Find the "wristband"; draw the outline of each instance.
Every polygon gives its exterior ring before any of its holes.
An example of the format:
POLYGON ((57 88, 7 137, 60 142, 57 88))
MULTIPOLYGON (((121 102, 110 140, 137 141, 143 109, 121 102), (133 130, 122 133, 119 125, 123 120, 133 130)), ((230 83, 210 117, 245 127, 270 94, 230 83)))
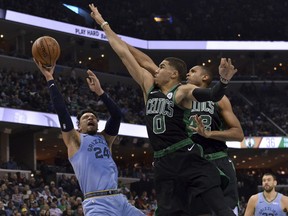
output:
POLYGON ((211 101, 216 102, 218 101, 224 96, 227 85, 220 81, 219 81, 211 88, 195 88, 192 93, 194 97, 198 102, 211 101))
POLYGON ((222 83, 227 85, 228 84, 230 80, 226 79, 221 76, 220 75, 220 80, 222 83))
POLYGON ((103 101, 104 100, 107 100, 108 96, 105 92, 103 93, 98 97, 103 101))
POLYGON ((47 82, 48 88, 51 88, 54 84, 55 86, 55 82, 52 78, 52 80, 50 80, 47 82))
POLYGON ((98 97, 103 101, 107 108, 110 114, 110 118, 107 121, 105 127, 105 131, 108 135, 115 136, 118 134, 121 120, 122 116, 122 114, 121 110, 113 100, 104 92, 103 94, 98 97))
POLYGON ((109 25, 110 24, 106 21, 104 21, 101 25, 102 30, 105 25, 109 25))

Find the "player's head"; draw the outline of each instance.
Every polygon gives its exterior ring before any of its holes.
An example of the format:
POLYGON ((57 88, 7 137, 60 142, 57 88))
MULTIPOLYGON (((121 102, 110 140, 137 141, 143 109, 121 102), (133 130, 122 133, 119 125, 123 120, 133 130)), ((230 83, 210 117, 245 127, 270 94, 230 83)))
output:
POLYGON ((262 178, 262 184, 263 190, 269 193, 269 192, 274 191, 277 184, 276 176, 273 174, 269 173, 265 173, 262 178))
POLYGON ((182 60, 178 58, 172 57, 167 57, 160 63, 159 67, 156 71, 155 78, 155 83, 160 86, 166 83, 172 79, 179 83, 186 78, 185 77, 185 76, 187 72, 187 68, 186 63, 182 60))
POLYGON ((200 87, 208 87, 211 83, 213 79, 213 75, 211 71, 211 70, 204 66, 198 65, 193 67, 189 70, 189 71, 186 76, 187 82, 188 83, 193 84, 200 87))
POLYGON ((77 120, 78 130, 80 133, 84 133, 92 135, 96 134, 96 133, 98 130, 98 118, 97 114, 93 111, 89 109, 87 109, 79 112, 77 116, 77 120))

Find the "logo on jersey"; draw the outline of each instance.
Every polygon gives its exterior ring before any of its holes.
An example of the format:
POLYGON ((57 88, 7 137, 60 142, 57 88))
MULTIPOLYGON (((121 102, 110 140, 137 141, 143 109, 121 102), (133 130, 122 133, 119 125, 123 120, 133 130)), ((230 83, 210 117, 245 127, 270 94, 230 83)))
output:
POLYGON ((214 107, 215 103, 211 101, 203 102, 199 102, 193 101, 192 106, 191 113, 198 112, 207 112, 211 114, 214 114, 214 109, 215 111, 214 107))
POLYGON ((158 90, 150 92, 150 94, 154 94, 160 91, 158 90))
POLYGON ((172 98, 173 94, 172 92, 171 92, 167 94, 167 98, 170 99, 172 98))
POLYGON ((89 143, 88 148, 88 152, 93 152, 95 156, 95 158, 99 159, 108 158, 109 160, 110 156, 110 151, 107 145, 107 143, 104 138, 98 137, 94 137, 94 139, 89 143), (103 144, 104 145, 99 145, 99 144, 103 144))
POLYGON ((278 214, 278 213, 277 209, 273 209, 273 207, 267 206, 266 207, 260 208, 257 215, 264 215, 271 216, 269 215, 277 216, 278 214))
POLYGON ((195 145, 194 143, 190 148, 189 146, 187 150, 190 151, 192 150, 195 145))
POLYGON ((88 149, 87 149, 89 152, 94 151, 95 147, 98 147, 97 144, 103 144, 107 146, 107 143, 106 142, 103 138, 97 137, 96 136, 88 146, 88 149))
POLYGON ((146 108, 146 115, 153 114, 159 114, 164 115, 169 117, 173 117, 173 112, 174 102, 169 100, 170 99, 162 98, 152 98, 147 101, 146 108))

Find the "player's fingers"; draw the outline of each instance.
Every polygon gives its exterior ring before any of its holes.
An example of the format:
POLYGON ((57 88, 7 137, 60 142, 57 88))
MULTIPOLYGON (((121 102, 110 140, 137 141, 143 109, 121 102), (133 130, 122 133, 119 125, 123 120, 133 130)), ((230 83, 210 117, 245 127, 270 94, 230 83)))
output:
POLYGON ((92 83, 91 78, 87 77, 86 80, 89 85, 92 83))
POLYGON ((228 58, 228 64, 231 65, 232 65, 232 63, 231 58, 228 58))
POLYGON ((194 131, 197 131, 197 127, 189 126, 190 129, 194 131))
POLYGON ((195 117, 195 121, 196 120, 198 124, 202 122, 201 116, 196 115, 195 117))

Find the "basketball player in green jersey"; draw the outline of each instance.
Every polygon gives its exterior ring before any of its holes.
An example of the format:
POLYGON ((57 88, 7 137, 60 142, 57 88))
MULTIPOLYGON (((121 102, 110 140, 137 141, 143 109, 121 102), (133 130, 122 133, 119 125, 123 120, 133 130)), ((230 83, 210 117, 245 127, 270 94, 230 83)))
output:
POLYGON ((194 144, 190 138, 187 126, 191 109, 191 101, 195 100, 200 101, 218 101, 224 96, 225 90, 229 81, 237 71, 232 64, 230 59, 222 59, 219 67, 220 81, 211 89, 198 88, 197 86, 189 84, 183 85, 179 84, 186 75, 187 71, 186 64, 180 59, 172 57, 167 58, 162 61, 156 71, 155 76, 139 65, 139 64, 129 50, 126 44, 115 34, 94 5, 90 3, 91 15, 104 31, 111 46, 122 61, 135 81, 141 86, 146 104, 146 123, 148 134, 154 153, 154 174, 158 208, 156 214, 160 216, 182 216, 189 215, 189 201, 190 194, 201 196, 218 216, 230 216, 235 215, 231 209, 225 204, 223 193, 220 187, 220 176, 215 166, 209 161, 203 158, 199 146, 194 144))

